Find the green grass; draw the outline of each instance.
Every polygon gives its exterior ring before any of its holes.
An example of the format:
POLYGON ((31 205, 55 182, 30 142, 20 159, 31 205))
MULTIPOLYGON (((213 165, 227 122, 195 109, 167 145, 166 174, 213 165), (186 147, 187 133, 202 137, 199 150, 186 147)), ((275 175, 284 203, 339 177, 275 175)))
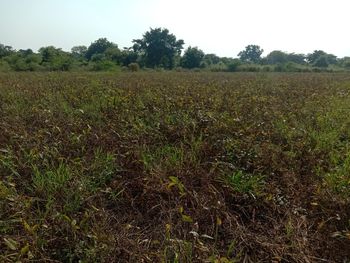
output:
POLYGON ((330 74, 322 73, 289 74, 263 73, 143 72, 133 73, 0 73, 0 262, 119 262, 314 262, 318 260, 341 262, 350 258, 350 210, 350 144, 350 76, 345 73, 330 74))
POLYGON ((226 185, 230 187, 234 192, 245 194, 249 194, 253 196, 259 195, 260 192, 263 185, 263 177, 259 175, 257 175, 247 174, 242 171, 237 171, 226 175, 222 178, 222 182, 226 185))

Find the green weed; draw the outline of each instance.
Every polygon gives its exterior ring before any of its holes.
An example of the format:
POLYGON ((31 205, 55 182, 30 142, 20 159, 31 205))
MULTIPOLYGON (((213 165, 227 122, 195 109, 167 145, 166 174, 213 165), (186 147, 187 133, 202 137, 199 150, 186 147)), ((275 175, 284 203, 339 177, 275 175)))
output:
POLYGON ((255 175, 246 173, 242 171, 237 171, 223 177, 222 179, 223 183, 229 187, 235 192, 243 194, 250 194, 254 196, 258 196, 261 193, 264 182, 264 177, 260 175, 255 175))

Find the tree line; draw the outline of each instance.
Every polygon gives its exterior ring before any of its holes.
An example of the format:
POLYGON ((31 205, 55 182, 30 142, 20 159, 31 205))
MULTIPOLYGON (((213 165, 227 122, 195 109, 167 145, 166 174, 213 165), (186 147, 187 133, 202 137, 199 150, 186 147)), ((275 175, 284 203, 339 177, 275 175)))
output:
POLYGON ((70 71, 75 70, 98 71, 128 70, 137 72, 140 68, 147 69, 185 70, 187 69, 217 71, 296 71, 300 72, 317 71, 330 71, 350 69, 350 57, 338 58, 334 55, 321 50, 316 50, 312 53, 306 54, 289 53, 276 50, 263 57, 263 49, 257 45, 249 45, 243 50, 237 54, 238 58, 220 57, 214 54, 206 54, 199 48, 190 46, 182 53, 184 43, 183 39, 178 39, 165 28, 150 28, 140 39, 132 40, 133 46, 121 49, 114 43, 105 38, 101 38, 95 41, 88 46, 74 46, 69 53, 53 46, 42 47, 36 52, 30 49, 15 50, 10 46, 0 44, 0 71, 70 71))

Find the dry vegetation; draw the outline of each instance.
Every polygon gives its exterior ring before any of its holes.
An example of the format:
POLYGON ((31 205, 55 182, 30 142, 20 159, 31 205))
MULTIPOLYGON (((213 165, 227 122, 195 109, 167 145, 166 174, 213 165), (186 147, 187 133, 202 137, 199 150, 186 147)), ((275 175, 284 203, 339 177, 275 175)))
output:
POLYGON ((0 262, 252 262, 350 262, 350 74, 254 74, 152 73, 98 74, 48 73, 0 74, 0 262))

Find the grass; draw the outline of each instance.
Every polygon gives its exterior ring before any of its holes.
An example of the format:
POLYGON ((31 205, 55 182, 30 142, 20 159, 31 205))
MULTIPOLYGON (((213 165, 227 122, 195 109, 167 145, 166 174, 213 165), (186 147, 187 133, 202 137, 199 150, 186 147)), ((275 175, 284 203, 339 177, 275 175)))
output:
POLYGON ((255 175, 247 174, 241 171, 237 171, 235 172, 227 175, 226 174, 222 180, 224 185, 228 186, 234 191, 238 193, 247 194, 251 194, 254 198, 254 196, 259 194, 260 193, 260 189, 262 186, 263 181, 263 177, 258 175, 255 175))
POLYGON ((245 262, 345 262, 350 260, 350 209, 350 139, 350 76, 345 73, 307 73, 303 74, 247 73, 140 72, 132 73, 0 73, 0 262, 7 262, 245 262))

